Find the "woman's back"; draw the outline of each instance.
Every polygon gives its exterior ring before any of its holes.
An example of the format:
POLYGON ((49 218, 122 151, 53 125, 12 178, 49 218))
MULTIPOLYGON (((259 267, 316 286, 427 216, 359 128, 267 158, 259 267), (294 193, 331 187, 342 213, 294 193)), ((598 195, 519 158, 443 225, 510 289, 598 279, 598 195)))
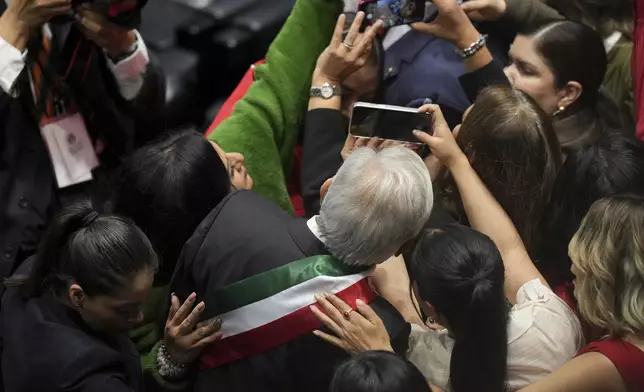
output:
MULTIPOLYGON (((582 334, 581 327, 573 311, 547 287, 537 280, 526 283, 517 293, 517 304, 510 309, 507 330, 508 351, 507 356, 507 375, 506 382, 508 391, 517 391, 547 376, 574 357, 582 345, 582 334)), ((435 386, 444 390, 448 387, 450 371, 449 367, 454 340, 447 334, 447 330, 439 331, 425 331, 415 327, 410 335, 409 350, 409 358, 435 386)))

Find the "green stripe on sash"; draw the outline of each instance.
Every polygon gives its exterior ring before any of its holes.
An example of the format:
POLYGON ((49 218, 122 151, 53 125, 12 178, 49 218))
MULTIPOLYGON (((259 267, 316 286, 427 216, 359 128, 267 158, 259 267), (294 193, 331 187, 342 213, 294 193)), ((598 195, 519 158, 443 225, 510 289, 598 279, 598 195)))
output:
POLYGON ((298 260, 253 276, 211 293, 205 299, 209 314, 219 315, 264 299, 297 285, 319 276, 325 276, 336 277, 354 274, 363 270, 348 267, 330 255, 318 255, 298 260))

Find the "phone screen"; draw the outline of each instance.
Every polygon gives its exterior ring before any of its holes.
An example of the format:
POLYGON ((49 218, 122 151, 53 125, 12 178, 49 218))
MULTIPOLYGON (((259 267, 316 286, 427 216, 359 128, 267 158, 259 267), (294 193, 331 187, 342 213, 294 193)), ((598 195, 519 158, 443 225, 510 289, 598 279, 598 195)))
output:
POLYGON ((375 108, 360 106, 354 106, 351 118, 350 129, 350 134, 354 136, 370 138, 375 137, 388 140, 393 140, 418 145, 422 145, 413 134, 413 130, 420 130, 428 133, 432 133, 432 119, 431 115, 415 112, 394 110, 385 108, 375 108))
POLYGON ((377 20, 383 20, 385 28, 423 21, 425 14, 425 0, 362 0, 359 6, 359 10, 365 12, 365 20, 368 25, 374 24, 377 20))

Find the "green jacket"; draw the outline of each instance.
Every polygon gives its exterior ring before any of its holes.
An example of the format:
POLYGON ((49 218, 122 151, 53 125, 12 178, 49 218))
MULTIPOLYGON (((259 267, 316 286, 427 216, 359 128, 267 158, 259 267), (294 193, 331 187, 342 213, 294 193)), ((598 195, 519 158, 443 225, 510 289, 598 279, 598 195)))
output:
MULTIPOLYGON (((318 56, 328 45, 338 16, 342 10, 343 3, 338 0, 297 0, 290 16, 270 47, 266 56, 266 63, 257 67, 254 82, 245 96, 237 103, 231 116, 220 124, 211 136, 225 151, 239 152, 245 155, 245 164, 253 178, 254 184, 253 190, 274 201, 287 210, 293 209, 286 187, 286 178, 292 164, 294 149, 308 103, 311 78, 318 56)), ((144 306, 145 321, 143 325, 133 330, 130 335, 139 350, 144 374, 147 380, 154 380, 162 390, 183 390, 187 385, 166 383, 158 374, 156 367, 156 357, 161 338, 156 328, 166 315, 161 313, 168 298, 167 286, 154 287, 144 306)))
POLYGON ((254 180, 253 190, 275 202, 288 212, 293 210, 287 190, 287 183, 291 170, 294 149, 308 103, 312 75, 317 58, 330 41, 336 19, 342 9, 342 2, 329 0, 298 0, 288 20, 266 54, 266 63, 258 66, 255 71, 255 81, 247 93, 236 105, 232 114, 215 129, 210 138, 218 143, 224 151, 239 152, 245 156, 245 164, 254 180))

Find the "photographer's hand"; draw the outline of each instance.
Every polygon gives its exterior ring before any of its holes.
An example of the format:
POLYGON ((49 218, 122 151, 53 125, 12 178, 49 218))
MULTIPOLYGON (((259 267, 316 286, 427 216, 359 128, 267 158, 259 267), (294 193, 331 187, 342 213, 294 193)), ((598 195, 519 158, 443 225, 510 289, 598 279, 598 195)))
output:
POLYGON ((329 45, 319 57, 316 66, 314 73, 314 79, 320 79, 337 84, 343 83, 345 79, 360 69, 365 65, 371 50, 373 41, 375 39, 377 32, 382 25, 382 21, 378 21, 361 34, 359 31, 365 16, 364 12, 359 12, 352 24, 345 38, 342 38, 346 18, 343 14, 339 18, 331 41, 329 45))
POLYGON ((63 15, 71 11, 71 0, 13 0, 9 2, 7 9, 0 17, 0 37, 6 41, 21 52, 25 50, 30 38, 32 32, 56 16, 63 15))
POLYGON ((132 30, 128 30, 110 23, 104 16, 88 7, 87 5, 82 5, 75 15, 76 22, 82 32, 87 38, 106 51, 110 58, 114 59, 128 52, 132 46, 136 41, 136 33, 132 30))

